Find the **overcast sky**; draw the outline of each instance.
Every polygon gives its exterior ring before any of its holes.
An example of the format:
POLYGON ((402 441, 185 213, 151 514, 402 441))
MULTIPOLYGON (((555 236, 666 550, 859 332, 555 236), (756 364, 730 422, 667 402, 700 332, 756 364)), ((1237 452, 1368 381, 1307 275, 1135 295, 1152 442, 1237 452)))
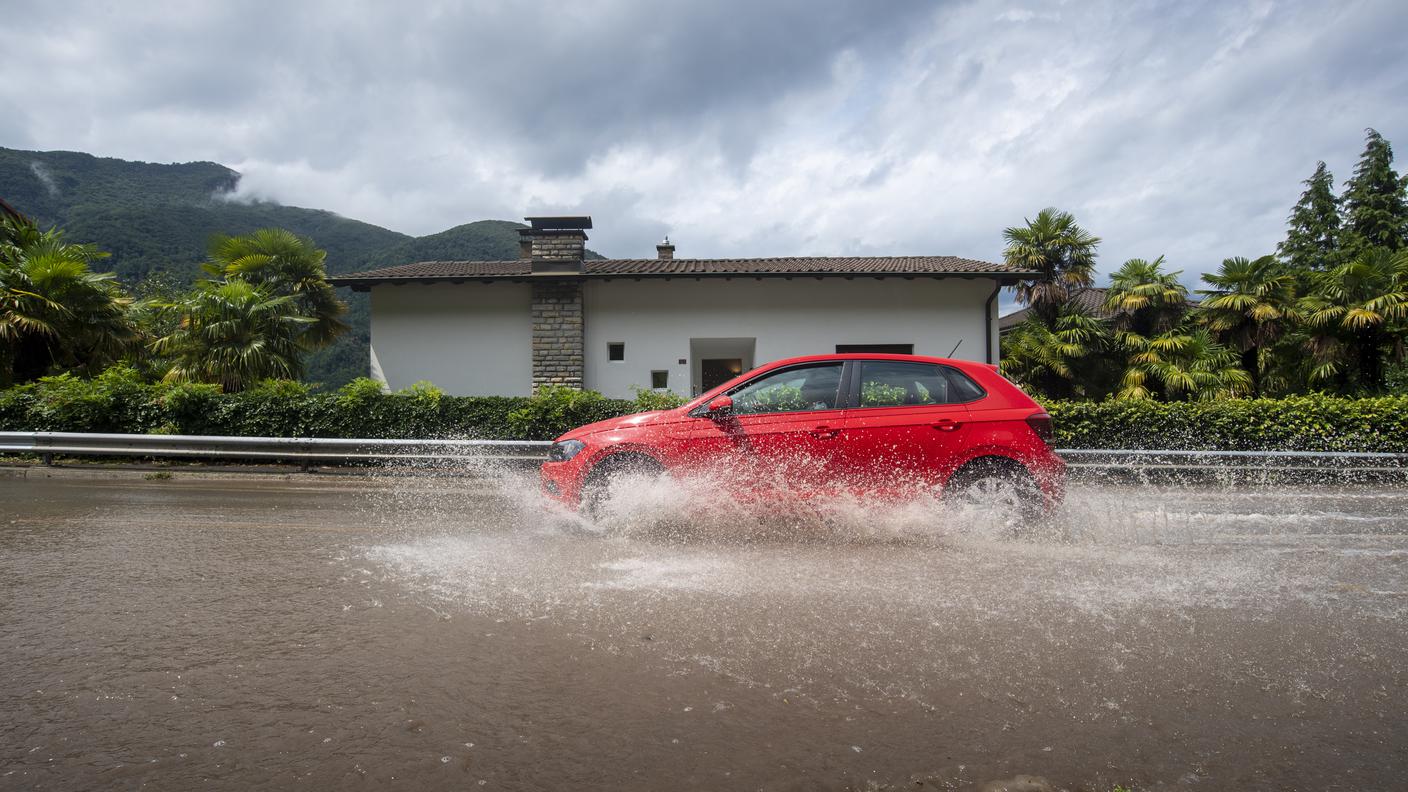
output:
POLYGON ((1319 158, 1345 180, 1372 125, 1408 153, 1408 10, 1401 0, 1350 2, 913 2, 909 0, 448 2, 90 2, 0 0, 0 146, 68 150, 154 162, 213 160, 241 170, 246 193, 336 212, 416 235, 474 220, 546 213, 590 213, 596 221, 591 246, 612 257, 647 256, 667 232, 683 257, 866 254, 949 254, 1000 261, 1003 229, 1051 204, 1072 211, 1086 228, 1103 237, 1102 273, 1131 257, 1165 256, 1190 277, 1229 256, 1269 253, 1284 233, 1284 220, 1319 158))

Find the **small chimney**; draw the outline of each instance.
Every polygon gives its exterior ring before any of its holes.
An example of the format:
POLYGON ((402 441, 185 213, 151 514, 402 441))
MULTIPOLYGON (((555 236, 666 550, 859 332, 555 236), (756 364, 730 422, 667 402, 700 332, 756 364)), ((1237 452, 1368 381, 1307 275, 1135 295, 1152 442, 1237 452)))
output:
POLYGON ((658 259, 663 260, 672 260, 674 257, 675 245, 670 242, 667 235, 663 242, 656 245, 658 259))
POLYGON ((528 256, 531 260, 531 272, 535 274, 581 274, 584 270, 585 243, 588 238, 584 230, 592 228, 592 219, 588 216, 553 217, 526 217, 531 227, 520 231, 521 240, 528 240, 528 256))
POLYGON ((519 229, 520 236, 519 245, 519 260, 530 260, 532 257, 532 246, 531 229, 519 229))

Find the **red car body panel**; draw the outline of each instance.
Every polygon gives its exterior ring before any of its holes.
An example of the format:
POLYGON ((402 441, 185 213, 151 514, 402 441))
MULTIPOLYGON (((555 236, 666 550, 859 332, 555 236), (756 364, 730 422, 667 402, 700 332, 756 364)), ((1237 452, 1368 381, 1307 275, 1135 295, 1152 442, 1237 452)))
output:
POLYGON ((1065 464, 1027 419, 1046 413, 1040 405, 997 373, 997 367, 966 361, 920 356, 855 353, 791 358, 764 365, 713 389, 675 409, 630 415, 582 426, 559 437, 557 442, 579 441, 585 446, 568 460, 544 462, 540 475, 544 493, 572 508, 580 506, 582 489, 596 466, 619 453, 648 457, 664 469, 681 475, 727 473, 738 485, 732 494, 747 496, 776 493, 805 496, 842 490, 891 497, 935 491, 966 464, 985 457, 1001 457, 1022 465, 1042 489, 1048 510, 1060 502, 1064 494, 1065 464), (735 393, 766 376, 839 363, 845 371, 836 403, 812 409, 720 416, 706 414, 707 405, 718 396, 735 393), (949 367, 965 376, 983 391, 957 403, 859 406, 859 373, 865 363, 918 363, 949 367))

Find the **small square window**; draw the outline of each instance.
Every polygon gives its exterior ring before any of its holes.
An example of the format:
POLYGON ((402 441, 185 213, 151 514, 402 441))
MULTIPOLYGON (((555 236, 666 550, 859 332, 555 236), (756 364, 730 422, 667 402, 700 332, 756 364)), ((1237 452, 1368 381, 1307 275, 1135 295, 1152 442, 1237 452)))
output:
POLYGON ((655 370, 651 372, 651 387, 654 389, 664 389, 668 388, 668 371, 664 370, 655 370))
POLYGON ((608 359, 611 361, 620 361, 624 360, 624 352, 625 346, 624 342, 610 342, 608 345, 608 359))

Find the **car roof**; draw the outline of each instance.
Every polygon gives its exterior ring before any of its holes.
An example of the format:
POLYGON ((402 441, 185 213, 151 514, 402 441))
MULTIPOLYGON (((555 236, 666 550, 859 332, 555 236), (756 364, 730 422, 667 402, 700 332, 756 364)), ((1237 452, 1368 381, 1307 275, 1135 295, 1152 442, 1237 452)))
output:
POLYGON ((928 363, 948 365, 964 369, 975 367, 994 368, 988 364, 967 360, 907 354, 853 352, 847 353, 825 354, 795 357, 774 361, 757 368, 768 369, 804 363, 867 360, 879 360, 928 363))

